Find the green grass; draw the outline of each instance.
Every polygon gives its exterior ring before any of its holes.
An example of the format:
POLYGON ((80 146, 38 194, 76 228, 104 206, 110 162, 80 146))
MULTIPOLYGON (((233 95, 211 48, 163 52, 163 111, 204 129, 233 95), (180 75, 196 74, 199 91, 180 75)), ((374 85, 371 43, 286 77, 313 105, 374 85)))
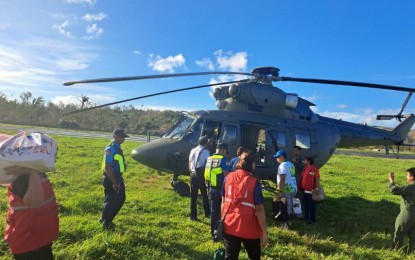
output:
MULTIPOLYGON (((221 244, 211 243, 209 220, 203 217, 203 210, 199 199, 199 222, 189 221, 189 198, 180 196, 172 191, 169 181, 172 175, 165 173, 159 173, 134 161, 131 157, 127 156, 128 169, 125 175, 127 194, 126 203, 115 220, 116 228, 114 232, 104 232, 98 222, 100 216, 103 197, 100 168, 103 149, 109 140, 101 139, 54 136, 60 146, 57 164, 58 172, 49 174, 60 206, 60 236, 52 248, 57 259, 212 259, 213 253, 221 244)), ((413 161, 391 159, 348 157, 336 154, 321 170, 322 185, 325 187, 327 199, 317 206, 317 225, 310 226, 298 221, 293 222, 292 230, 282 230, 270 219, 270 205, 273 194, 265 191, 270 245, 262 251, 263 259, 412 259, 403 252, 388 251, 384 248, 389 244, 395 218, 399 211, 399 197, 390 195, 387 190, 387 173, 393 169, 398 183, 402 184, 405 179, 405 170, 413 165, 413 161)), ((0 228, 4 231, 7 208, 6 188, 0 188, 0 228)), ((0 259, 11 259, 7 245, 1 240, 0 245, 0 259)), ((126 154, 140 144, 128 140, 123 146, 126 154)), ((247 259, 247 255, 243 250, 239 259, 247 259)), ((181 179, 188 182, 189 178, 182 175, 181 179)))

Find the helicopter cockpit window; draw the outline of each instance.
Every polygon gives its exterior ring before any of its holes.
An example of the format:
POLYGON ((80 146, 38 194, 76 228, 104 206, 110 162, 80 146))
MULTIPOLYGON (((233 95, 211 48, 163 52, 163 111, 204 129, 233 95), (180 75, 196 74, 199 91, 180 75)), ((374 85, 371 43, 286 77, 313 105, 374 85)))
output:
POLYGON ((197 118, 192 118, 185 115, 183 115, 183 117, 177 122, 175 126, 173 126, 171 130, 165 135, 165 137, 170 138, 177 139, 183 135, 189 128, 196 119, 197 118))
POLYGON ((216 142, 219 138, 220 135, 221 123, 216 121, 206 121, 204 126, 202 135, 208 136, 207 137, 212 140, 216 142))
POLYGON ((182 140, 188 141, 188 142, 192 144, 197 145, 200 137, 203 126, 203 121, 199 119, 199 120, 194 123, 187 131, 183 136, 182 140))
POLYGON ((310 149, 310 136, 308 132, 306 131, 300 131, 296 130, 295 132, 296 142, 296 146, 298 146, 304 149, 310 149))
POLYGON ((237 131, 236 126, 229 125, 225 125, 224 128, 223 134, 221 142, 230 145, 235 145, 237 142, 237 131))

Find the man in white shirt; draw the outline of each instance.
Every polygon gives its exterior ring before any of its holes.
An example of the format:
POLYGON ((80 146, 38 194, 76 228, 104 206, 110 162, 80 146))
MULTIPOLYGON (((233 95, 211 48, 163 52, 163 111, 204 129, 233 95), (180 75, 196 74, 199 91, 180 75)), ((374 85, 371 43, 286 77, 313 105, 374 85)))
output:
POLYGON ((287 161, 287 155, 285 151, 279 150, 274 156, 279 164, 277 175, 277 185, 279 188, 278 198, 280 199, 282 197, 286 198, 287 211, 290 216, 292 214, 292 210, 293 198, 297 192, 297 185, 295 175, 295 166, 289 161, 287 161))
POLYGON ((211 213, 208 198, 204 175, 205 166, 210 153, 208 149, 206 149, 209 139, 205 136, 199 137, 199 145, 191 150, 189 157, 190 184, 191 195, 190 204, 190 220, 197 220, 197 204, 198 190, 200 189, 202 197, 205 217, 210 217, 211 213))

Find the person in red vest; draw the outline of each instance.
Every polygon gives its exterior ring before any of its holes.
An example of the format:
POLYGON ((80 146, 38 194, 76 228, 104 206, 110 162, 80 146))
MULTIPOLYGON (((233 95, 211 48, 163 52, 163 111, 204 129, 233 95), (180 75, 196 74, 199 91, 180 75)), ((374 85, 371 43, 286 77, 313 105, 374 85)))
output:
POLYGON ((268 239, 266 225, 266 220, 264 206, 264 200, 259 180, 252 176, 257 157, 252 151, 244 151, 242 154, 234 172, 229 173, 224 182, 222 193, 222 212, 224 228, 223 237, 225 249, 225 259, 238 259, 239 254, 241 247, 241 242, 244 246, 250 259, 260 259, 261 253, 261 247, 265 247, 268 243, 268 239))
POLYGON ((9 244, 10 250, 16 259, 28 259, 32 260, 37 259, 53 259, 53 255, 51 247, 53 242, 58 238, 59 228, 58 208, 53 190, 50 182, 45 174, 29 168, 17 166, 12 166, 5 169, 7 174, 12 174, 18 177, 8 186, 9 208, 7 218, 7 226, 5 232, 5 241, 9 244))
POLYGON ((320 185, 320 176, 318 168, 314 165, 314 161, 312 157, 307 157, 304 161, 304 168, 301 177, 301 186, 304 191, 304 219, 310 224, 314 224, 316 221, 315 217, 316 215, 316 208, 315 203, 312 198, 312 191, 315 189, 319 189, 320 185))

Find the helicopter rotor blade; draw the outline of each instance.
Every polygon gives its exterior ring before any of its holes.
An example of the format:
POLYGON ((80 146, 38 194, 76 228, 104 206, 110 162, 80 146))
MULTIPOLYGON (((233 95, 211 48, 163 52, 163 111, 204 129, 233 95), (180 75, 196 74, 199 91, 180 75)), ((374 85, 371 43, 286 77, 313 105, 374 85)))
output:
POLYGON ((64 116, 83 112, 100 108, 117 104, 135 100, 151 97, 161 95, 178 92, 209 87, 214 86, 238 83, 245 82, 248 80, 239 80, 237 81, 233 81, 217 83, 204 85, 190 87, 161 92, 151 94, 137 97, 123 100, 104 104, 96 106, 83 109, 77 110, 63 114, 64 116))
POLYGON ((414 92, 409 92, 407 97, 402 105, 401 109, 397 115, 377 115, 376 119, 379 120, 389 120, 393 118, 395 118, 400 121, 401 121, 402 118, 405 118, 405 115, 402 115, 403 112, 411 97, 413 93, 414 92))
POLYGON ((402 113, 410 99, 413 93, 414 92, 409 92, 408 95, 405 100, 399 113, 398 114, 401 118, 402 113))
POLYGON ((377 115, 376 118, 376 120, 390 120, 396 117, 393 115, 377 115))
POLYGON ((121 77, 103 78, 83 80, 73 81, 69 81, 62 84, 65 86, 70 86, 75 84, 84 83, 100 83, 105 82, 128 81, 134 80, 155 79, 160 78, 183 77, 191 76, 212 75, 240 75, 253 76, 253 74, 251 73, 237 72, 196 72, 194 73, 183 73, 169 74, 151 75, 139 76, 121 77))
POLYGON ((291 81, 295 82, 314 83, 324 84, 349 86, 362 87, 371 88, 382 89, 399 91, 414 92, 415 92, 415 88, 410 88, 398 86, 388 85, 370 83, 358 82, 349 81, 335 80, 319 79, 305 78, 283 77, 285 76, 281 77, 277 77, 276 76, 275 81, 291 81))

